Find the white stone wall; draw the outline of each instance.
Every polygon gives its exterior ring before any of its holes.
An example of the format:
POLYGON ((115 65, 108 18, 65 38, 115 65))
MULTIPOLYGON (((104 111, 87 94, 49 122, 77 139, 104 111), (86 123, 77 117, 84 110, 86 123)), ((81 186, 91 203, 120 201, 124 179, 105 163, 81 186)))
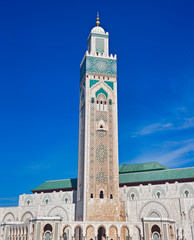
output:
MULTIPOLYGON (((124 202, 125 206, 126 222, 104 222, 103 224, 105 227, 108 235, 110 226, 114 225, 117 229, 119 237, 122 225, 128 226, 131 238, 133 239, 138 239, 140 233, 143 237, 143 228, 144 224, 148 223, 150 229, 155 224, 163 228, 165 224, 167 236, 170 236, 170 225, 172 227, 175 239, 183 239, 192 240, 192 229, 194 229, 194 194, 193 196, 194 183, 176 183, 172 184, 166 183, 167 184, 153 185, 150 184, 146 186, 141 185, 133 187, 124 186, 119 189, 120 201, 124 202), (189 192, 188 196, 184 195, 187 189, 189 192), (159 191, 161 195, 156 195, 159 191)), ((81 222, 75 221, 75 207, 76 191, 63 192, 59 192, 34 194, 24 194, 20 196, 18 207, 12 207, 0 208, 0 221, 2 225, 0 229, 0 239, 5 239, 6 229, 3 223, 7 222, 7 227, 18 228, 20 226, 28 229, 28 234, 32 233, 33 221, 29 222, 29 220, 37 219, 34 232, 38 233, 40 228, 41 235, 45 225, 49 223, 53 226, 53 230, 57 226, 55 233, 62 236, 63 230, 68 224, 71 228, 71 235, 79 224, 82 227, 85 234, 88 225, 93 225, 96 234, 100 223, 96 222, 81 222), (59 224, 55 226, 57 220, 59 224), (55 218, 59 217, 60 221, 55 218)), ((37 234, 35 239, 38 240, 37 234)))
POLYGON ((64 221, 74 221, 75 217, 75 201, 74 197, 75 193, 74 191, 66 192, 64 192, 60 191, 60 192, 33 194, 26 194, 20 195, 19 199, 19 203, 18 207, 2 208, 0 210, 1 213, 0 218, 0 222, 4 222, 4 220, 10 221, 13 222, 24 222, 25 219, 28 218, 42 217, 53 216, 59 215, 64 221))
POLYGON ((146 186, 141 185, 133 187, 129 187, 125 186, 120 189, 120 200, 125 202, 125 208, 127 220, 129 222, 132 224, 136 224, 141 227, 143 218, 147 218, 147 221, 153 219, 153 222, 160 218, 167 222, 170 221, 174 222, 176 235, 178 230, 178 235, 182 238, 182 231, 184 228, 184 237, 187 239, 192 239, 191 232, 191 225, 194 229, 194 190, 194 183, 179 183, 177 182, 173 184, 168 183, 164 184, 152 185, 150 184, 146 186), (185 194, 185 191, 189 191, 188 195, 185 194))

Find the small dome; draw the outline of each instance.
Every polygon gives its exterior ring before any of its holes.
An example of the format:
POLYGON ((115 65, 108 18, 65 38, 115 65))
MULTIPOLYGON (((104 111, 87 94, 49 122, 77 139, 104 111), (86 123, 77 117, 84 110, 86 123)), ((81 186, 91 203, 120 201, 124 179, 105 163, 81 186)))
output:
POLYGON ((91 31, 91 33, 96 33, 105 34, 105 32, 103 28, 98 26, 94 27, 91 31))

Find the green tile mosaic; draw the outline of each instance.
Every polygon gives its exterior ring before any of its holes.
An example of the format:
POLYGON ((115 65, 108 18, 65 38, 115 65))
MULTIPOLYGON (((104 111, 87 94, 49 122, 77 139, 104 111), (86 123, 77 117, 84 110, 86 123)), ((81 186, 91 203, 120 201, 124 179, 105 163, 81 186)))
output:
POLYGON ((96 57, 92 57, 86 56, 81 66, 80 71, 80 79, 81 81, 86 72, 90 73, 103 74, 116 76, 117 74, 117 60, 113 59, 109 59, 96 57))
POLYGON ((97 161, 101 162, 99 163, 104 163, 106 161, 107 157, 107 150, 105 146, 101 143, 100 143, 96 150, 96 157, 97 161))
POLYGON ((114 83, 110 81, 104 81, 113 91, 114 89, 114 83))
POLYGON ((98 121, 102 119, 104 122, 108 122, 107 121, 105 114, 102 114, 102 113, 98 115, 96 119, 96 121, 98 121))
POLYGON ((98 80, 90 80, 90 88, 94 85, 100 81, 98 80))
POLYGON ((103 172, 101 171, 102 172, 98 172, 100 173, 96 175, 96 182, 103 183, 107 183, 108 181, 107 175, 103 172))
POLYGON ((96 93, 96 98, 97 98, 99 94, 104 94, 106 98, 108 97, 108 93, 102 88, 100 88, 96 93))

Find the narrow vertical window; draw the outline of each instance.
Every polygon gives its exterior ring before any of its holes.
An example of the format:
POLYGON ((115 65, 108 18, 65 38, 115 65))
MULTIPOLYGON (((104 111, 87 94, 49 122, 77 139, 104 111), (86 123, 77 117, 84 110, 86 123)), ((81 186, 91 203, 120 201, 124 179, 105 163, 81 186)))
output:
POLYGON ((102 200, 104 198, 104 194, 103 191, 100 191, 100 194, 99 196, 102 200))

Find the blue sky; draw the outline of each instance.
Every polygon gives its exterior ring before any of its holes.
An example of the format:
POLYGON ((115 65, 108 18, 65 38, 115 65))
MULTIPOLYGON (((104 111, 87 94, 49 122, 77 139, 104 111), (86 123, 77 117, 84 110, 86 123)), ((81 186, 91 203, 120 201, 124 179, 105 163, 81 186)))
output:
POLYGON ((194 2, 186 0, 114 1, 66 1, 62 0, 50 1, 15 1, 8 0, 0 2, 0 155, 1 169, 0 206, 13 206, 17 204, 18 194, 29 193, 31 189, 47 180, 77 177, 78 131, 79 81, 79 65, 86 50, 88 36, 91 28, 95 26, 96 12, 99 11, 101 25, 110 35, 110 52, 118 55, 118 76, 119 162, 123 164, 156 161, 173 168, 194 166, 194 39, 194 2))

